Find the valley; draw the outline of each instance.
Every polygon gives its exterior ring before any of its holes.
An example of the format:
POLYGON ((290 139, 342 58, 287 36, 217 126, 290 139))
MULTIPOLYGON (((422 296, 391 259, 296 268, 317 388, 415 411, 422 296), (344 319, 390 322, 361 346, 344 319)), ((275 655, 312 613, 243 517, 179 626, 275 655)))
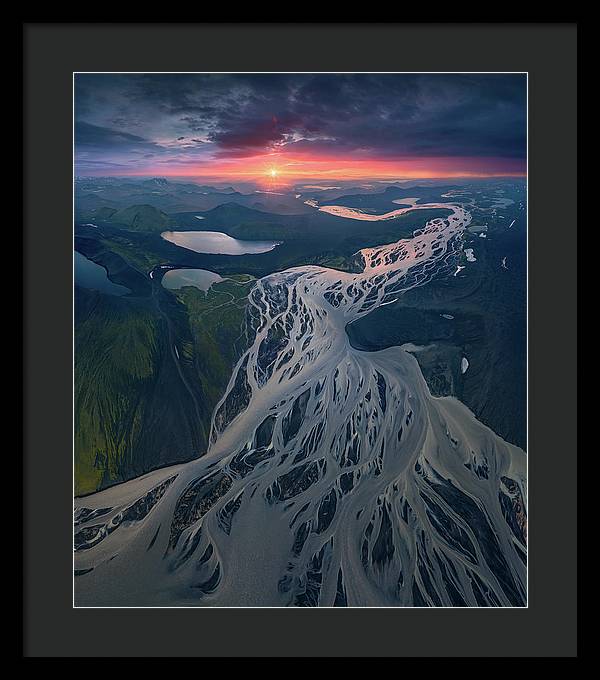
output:
MULTIPOLYGON (((174 348, 168 362, 181 362, 177 389, 186 397, 190 423, 202 422, 204 443, 188 463, 161 468, 76 501, 76 600, 79 605, 282 606, 523 606, 525 602, 525 549, 526 461, 524 450, 501 437, 475 416, 503 425, 511 421, 491 396, 501 378, 489 356, 501 348, 501 334, 488 331, 488 317, 499 318, 514 291, 497 284, 498 298, 484 310, 485 284, 500 249, 507 252, 498 218, 489 213, 485 240, 471 230, 478 203, 467 196, 462 202, 413 202, 389 219, 365 220, 350 211, 316 218, 335 221, 337 231, 321 239, 362 239, 363 247, 348 253, 339 270, 309 261, 320 254, 310 254, 304 264, 255 275, 245 263, 262 258, 254 271, 285 260, 286 230, 281 245, 267 253, 238 256, 177 252, 177 258, 165 259, 166 249, 150 254, 152 242, 98 225, 96 239, 106 248, 119 239, 144 244, 152 267, 145 277, 149 290, 114 300, 153 305, 162 322, 162 341, 174 348), (203 291, 191 285, 169 292, 159 281, 169 269, 184 265, 207 268, 224 278, 203 291), (124 563, 144 564, 143 574, 130 579, 124 563), (199 413, 198 406, 213 403, 209 416, 199 413), (473 262, 464 253, 475 238, 473 262), (469 378, 479 376, 470 393, 469 378), (398 238, 382 242, 392 232, 398 238)), ((265 215, 258 224, 282 220, 291 228, 305 217, 265 215)), ((209 224, 237 239, 241 223, 225 225, 222 219, 209 224)), ((98 246, 97 256, 110 266, 120 262, 98 246)), ((268 239, 272 231, 253 222, 253 235, 268 239)), ((115 283, 136 278, 118 266, 115 283)), ((127 266, 142 276, 132 257, 127 266)), ((86 255, 94 249, 84 240, 86 255)))

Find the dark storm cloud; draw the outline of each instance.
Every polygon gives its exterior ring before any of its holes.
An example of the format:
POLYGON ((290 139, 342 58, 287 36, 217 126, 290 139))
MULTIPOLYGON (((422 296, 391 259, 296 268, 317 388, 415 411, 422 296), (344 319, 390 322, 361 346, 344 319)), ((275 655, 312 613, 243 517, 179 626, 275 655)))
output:
POLYGON ((368 158, 441 157, 498 157, 524 159, 526 154, 526 76, 518 75, 317 74, 211 75, 89 75, 76 76, 76 150, 87 148, 91 154, 115 151, 134 160, 139 152, 154 153, 166 160, 175 153, 179 159, 195 160, 249 156, 273 150, 313 155, 344 154, 368 158))
POLYGON ((456 75, 404 76, 388 75, 366 76, 353 75, 338 79, 327 76, 319 76, 300 87, 295 96, 295 111, 306 123, 307 127, 335 140, 336 146, 352 151, 374 152, 378 156, 525 156, 526 138, 525 81, 524 76, 470 76, 456 75))

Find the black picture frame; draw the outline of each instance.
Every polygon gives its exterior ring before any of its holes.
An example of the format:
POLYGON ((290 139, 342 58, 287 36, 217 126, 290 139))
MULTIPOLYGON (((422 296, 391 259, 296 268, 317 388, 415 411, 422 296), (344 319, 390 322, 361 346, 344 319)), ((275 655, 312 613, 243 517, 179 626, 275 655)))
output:
POLYGON ((24 308, 23 599, 23 658, 193 657, 238 659, 267 657, 370 658, 401 657, 442 658, 577 657, 577 401, 576 350, 577 296, 577 24, 95 24, 23 23, 24 165, 23 294, 24 308), (351 609, 76 609, 72 608, 72 73, 79 71, 507 71, 529 73, 529 302, 529 606, 525 609, 351 609))

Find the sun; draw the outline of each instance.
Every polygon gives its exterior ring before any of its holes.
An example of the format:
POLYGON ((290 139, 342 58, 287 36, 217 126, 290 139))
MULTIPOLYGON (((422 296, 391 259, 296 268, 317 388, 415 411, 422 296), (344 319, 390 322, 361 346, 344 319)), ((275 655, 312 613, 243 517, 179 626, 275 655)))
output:
POLYGON ((271 168, 270 170, 269 168, 268 174, 270 177, 275 178, 277 177, 279 173, 277 169, 275 168, 271 168))

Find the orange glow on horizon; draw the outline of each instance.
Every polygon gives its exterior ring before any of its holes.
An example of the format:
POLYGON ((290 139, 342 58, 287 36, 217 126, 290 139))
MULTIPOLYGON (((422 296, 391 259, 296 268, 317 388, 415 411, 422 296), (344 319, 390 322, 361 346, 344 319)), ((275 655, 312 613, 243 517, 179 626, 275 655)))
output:
POLYGON ((189 177, 254 181, 265 184, 276 181, 280 186, 308 179, 351 180, 379 179, 384 180, 464 177, 525 176, 525 161, 521 159, 475 157, 456 158, 452 157, 426 158, 422 157, 397 159, 367 159, 325 156, 285 156, 271 153, 244 158, 217 159, 192 166, 180 164, 175 161, 167 167, 150 167, 143 171, 132 171, 124 174, 144 176, 189 177))

